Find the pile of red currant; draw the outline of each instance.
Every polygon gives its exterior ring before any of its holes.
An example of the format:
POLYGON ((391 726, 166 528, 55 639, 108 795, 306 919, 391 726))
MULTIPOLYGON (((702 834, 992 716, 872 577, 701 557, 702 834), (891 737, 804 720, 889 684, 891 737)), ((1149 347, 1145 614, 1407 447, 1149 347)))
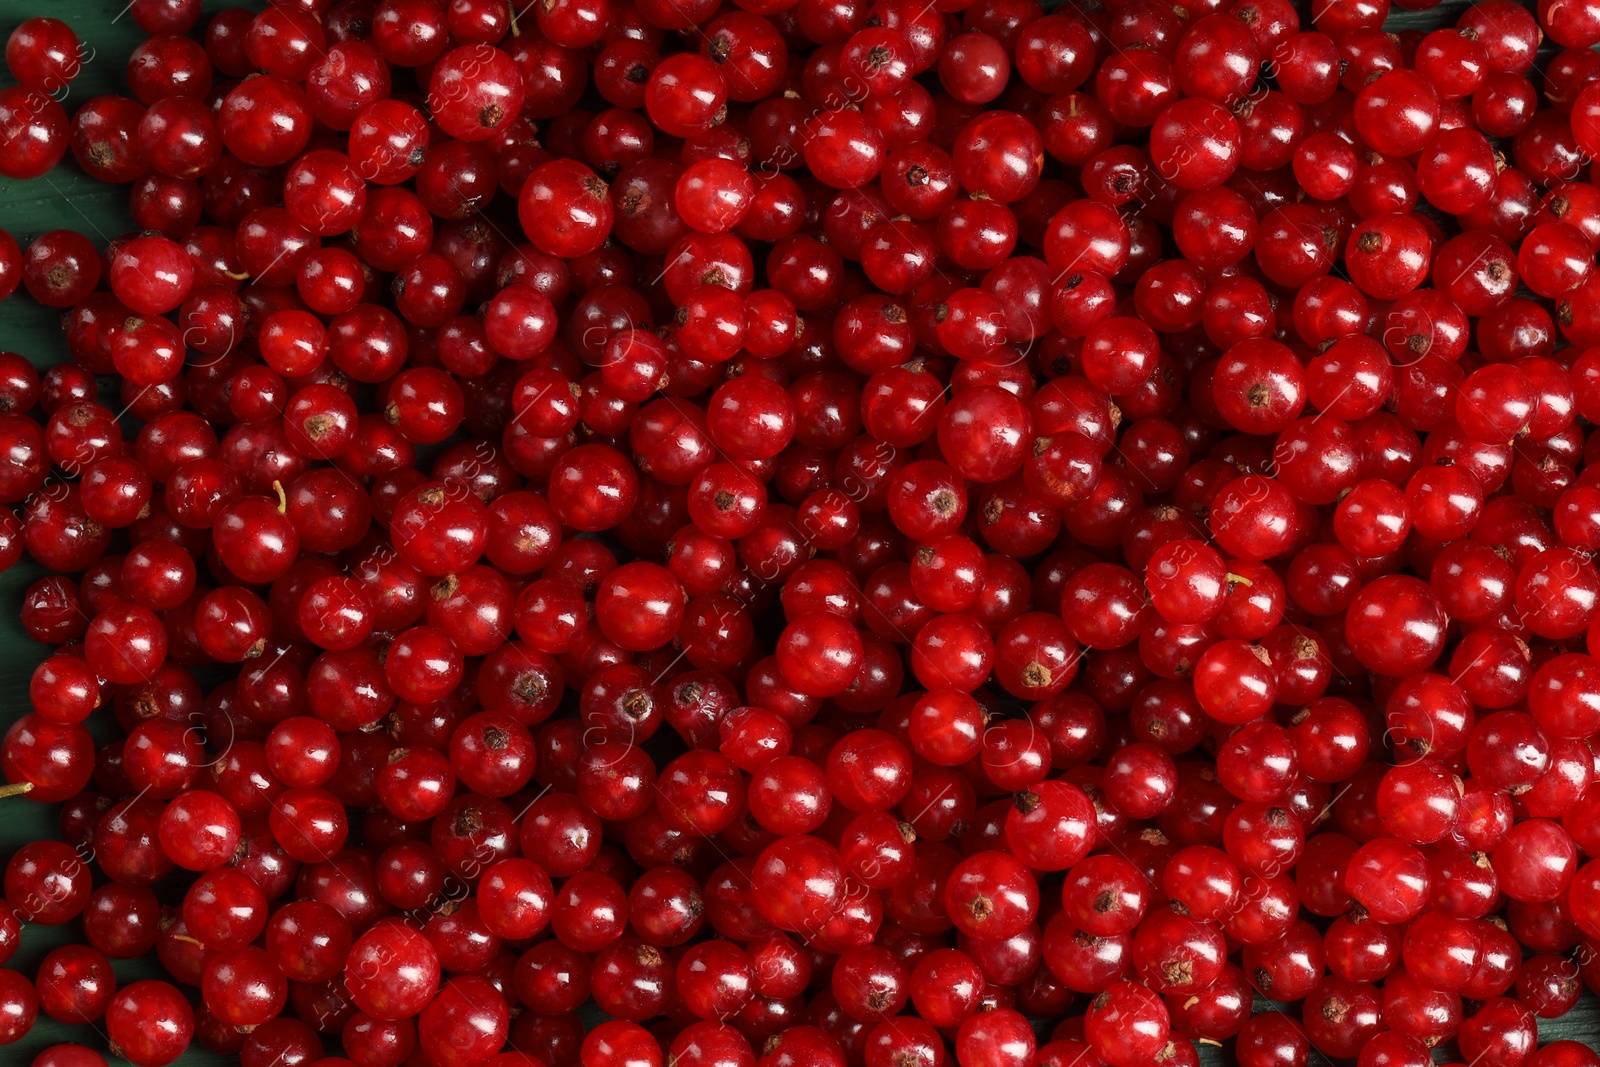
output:
POLYGON ((43 565, 20 609, 28 634, 52 647, 0 749, 9 804, 59 804, 61 839, 25 844, 5 865, 0 961, 30 925, 82 924, 32 975, 0 970, 0 1046, 25 1038, 40 1012, 99 1034, 39 1052, 33 1067, 163 1067, 195 1043, 263 1067, 1192 1067, 1199 1045, 1229 1043, 1237 1067, 1431 1067, 1436 1052, 1478 1067, 1600 1067, 1593 1047, 1538 1037, 1600 974, 1600 384, 1600 188, 1600 0, 1482 1, 1433 33, 1383 31, 1390 0, 1107 0, 608 0, 294 0, 202 18, 200 0, 133 0, 129 16, 150 35, 127 60, 128 93, 61 106, 83 53, 66 24, 33 17, 10 35, 0 107, 0 172, 34 178, 64 160, 128 192, 135 231, 101 249, 76 231, 0 242, 0 286, 62 311, 66 353, 0 354, 0 558, 43 565), (110 961, 154 954, 168 976, 119 986, 110 961))

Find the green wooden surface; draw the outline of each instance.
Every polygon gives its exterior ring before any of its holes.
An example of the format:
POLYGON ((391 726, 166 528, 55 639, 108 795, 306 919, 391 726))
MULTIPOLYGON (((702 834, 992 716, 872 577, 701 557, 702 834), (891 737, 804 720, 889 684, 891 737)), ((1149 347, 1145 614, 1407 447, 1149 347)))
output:
MULTIPOLYGON (((24 247, 41 233, 62 227, 81 231, 101 245, 133 228, 126 204, 127 186, 109 186, 84 176, 70 157, 41 179, 23 182, 0 179, 0 227, 10 231, 24 247)), ((127 94, 126 57, 145 36, 126 14, 124 0, 0 0, 0 35, 7 35, 19 21, 41 13, 69 22, 85 46, 86 64, 62 101, 70 114, 87 99, 106 93, 127 94)), ((28 560, 0 576, 0 727, 26 712, 29 675, 47 651, 24 634, 16 611, 25 588, 43 572, 28 560)), ((22 291, 0 305, 0 350, 19 352, 42 368, 66 359, 60 312, 37 305, 22 291)), ((26 841, 57 836, 56 808, 12 797, 0 814, 0 860, 26 841)), ((41 1049, 63 1041, 79 1042, 105 1052, 107 1041, 99 1027, 67 1027, 42 1015, 31 1034, 20 1043, 0 1049, 0 1067, 24 1067, 41 1049)), ((50 948, 82 938, 76 923, 54 928, 27 926, 22 946, 9 965, 30 974, 50 948)), ((1600 1006, 1588 996, 1570 1016, 1541 1026, 1544 1041, 1568 1038, 1600 1045, 1600 1006)), ((1449 26, 1468 3, 1453 0, 1425 13, 1395 10, 1386 27, 1392 30, 1449 26)), ((115 962, 119 983, 163 974, 153 959, 115 962)), ((197 1046, 178 1063, 183 1067, 209 1067, 232 1062, 197 1046)), ((260 0, 205 0, 207 14, 232 6, 260 6, 260 0)), ((1226 1051, 1202 1046, 1201 1059, 1210 1067, 1232 1060, 1226 1051)), ((9 84, 8 75, 0 68, 0 83, 9 84)), ((1441 1048, 1441 1063, 1454 1058, 1441 1048)), ((1326 1061, 1314 1052, 1312 1064, 1326 1061)))

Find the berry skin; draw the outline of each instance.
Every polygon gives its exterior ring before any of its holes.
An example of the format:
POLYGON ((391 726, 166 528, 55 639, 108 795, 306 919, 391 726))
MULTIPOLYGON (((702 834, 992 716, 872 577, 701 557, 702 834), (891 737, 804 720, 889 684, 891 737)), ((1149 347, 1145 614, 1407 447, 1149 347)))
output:
POLYGON ((57 19, 35 16, 19 24, 8 38, 5 51, 6 64, 12 75, 21 85, 41 93, 55 94, 65 89, 80 71, 82 63, 78 38, 70 27, 57 19))
MULTIPOLYGON (((62 929, 34 973, 0 970, 0 1045, 24 1041, 39 1019, 97 1026, 112 1057, 150 1067, 208 1054, 249 1064, 326 1064, 329 1034, 353 1067, 936 1067, 1129 1066, 1199 1067, 1202 1046, 1231 1042, 1239 1067, 1305 1067, 1314 1054, 1367 1067, 1425 1067, 1441 1042, 1487 1067, 1591 1067, 1583 1044, 1537 1040, 1600 976, 1574 947, 1600 938, 1600 789, 1591 750, 1600 726, 1600 492, 1589 469, 1600 454, 1600 199, 1583 167, 1600 152, 1600 8, 1583 0, 1489 1, 1388 33, 1386 3, 1257 0, 1195 12, 1134 0, 1091 11, 1007 1, 759 4, 390 0, 205 11, 199 0, 133 0, 126 92, 62 104, 89 55, 65 21, 32 16, 10 33, 0 105, 0 174, 44 179, 69 150, 86 179, 124 187, 135 230, 110 239, 63 229, 0 239, 0 287, 61 313, 61 343, 0 358, 0 571, 31 557, 14 616, 40 648, 0 743, 0 802, 52 804, 60 831, 17 846, 4 870, 0 963, 14 958, 26 923, 62 929), (1254 1014, 1257 993, 1299 1011, 1254 1014)), ((33 1040, 34 1067, 106 1067, 100 1051, 33 1040)))
POLYGON ((139 1067, 161 1067, 177 1058, 187 1046, 195 1029, 194 1013, 188 1002, 174 985, 158 980, 142 980, 121 988, 112 999, 106 1013, 105 1026, 110 1041, 122 1056, 139 1067))

